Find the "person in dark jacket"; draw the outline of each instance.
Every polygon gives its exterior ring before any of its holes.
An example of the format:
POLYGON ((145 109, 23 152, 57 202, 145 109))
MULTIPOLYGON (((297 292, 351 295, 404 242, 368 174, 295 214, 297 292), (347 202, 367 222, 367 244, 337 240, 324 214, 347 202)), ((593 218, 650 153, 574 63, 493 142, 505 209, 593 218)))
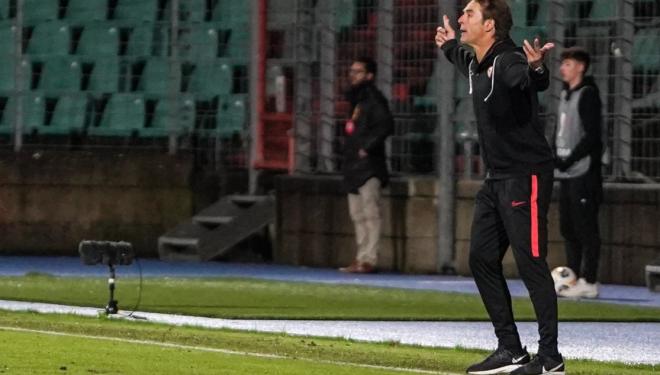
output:
POLYGON ((545 90, 549 85, 549 74, 543 63, 544 55, 555 46, 550 43, 541 46, 538 38, 531 45, 526 39, 522 48, 517 47, 508 35, 513 23, 510 9, 505 0, 472 0, 465 7, 458 21, 461 33, 460 41, 473 48, 474 53, 459 44, 448 17, 444 15, 444 26, 438 27, 435 40, 446 56, 468 79, 476 116, 480 148, 487 171, 485 182, 477 196, 471 232, 470 267, 486 309, 494 326, 499 348, 484 360, 469 367, 466 371, 471 374, 511 373, 516 374, 564 374, 564 363, 557 346, 558 332, 557 299, 552 278, 546 261, 547 249, 547 214, 552 191, 554 163, 553 152, 544 135, 544 126, 539 119, 537 92, 545 90), (532 360, 522 345, 514 320, 510 294, 502 270, 502 259, 511 245, 519 273, 529 291, 538 322, 540 336, 538 353, 532 360))
POLYGON ((560 180, 560 229, 565 241, 565 248, 568 266, 574 271, 578 279, 575 285, 557 292, 559 296, 579 298, 594 298, 598 297, 597 276, 601 243, 599 232, 598 215, 600 202, 602 201, 602 178, 601 174, 603 146, 602 139, 602 106, 598 89, 592 77, 585 76, 590 64, 590 57, 587 51, 580 47, 572 47, 562 51, 560 73, 566 86, 561 95, 558 113, 558 124, 555 135, 556 170, 555 177, 560 180))
POLYGON ((351 115, 345 126, 345 137, 343 166, 344 184, 348 194, 350 216, 354 224, 357 246, 357 254, 354 261, 349 266, 340 268, 342 272, 363 273, 375 272, 377 264, 381 232, 380 189, 388 183, 388 172, 385 151, 385 141, 393 132, 393 119, 389 109, 387 98, 374 86, 374 78, 377 71, 377 64, 370 58, 359 58, 350 66, 349 77, 351 87, 346 96, 351 104, 351 115))

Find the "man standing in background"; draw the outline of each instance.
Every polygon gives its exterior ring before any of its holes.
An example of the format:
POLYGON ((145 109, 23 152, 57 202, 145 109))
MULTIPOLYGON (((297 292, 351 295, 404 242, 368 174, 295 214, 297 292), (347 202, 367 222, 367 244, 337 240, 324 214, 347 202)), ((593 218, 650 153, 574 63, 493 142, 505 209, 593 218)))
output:
POLYGON ((375 87, 374 80, 377 70, 377 64, 370 58, 365 57, 354 60, 349 72, 350 89, 347 93, 347 98, 351 104, 351 115, 345 125, 344 159, 343 163, 344 185, 348 193, 349 212, 354 225, 357 245, 357 253, 355 259, 349 266, 340 268, 341 272, 360 273, 371 273, 376 271, 378 256, 380 249, 381 225, 380 200, 381 190, 388 182, 388 172, 385 151, 385 141, 393 132, 393 120, 386 97, 375 87))
POLYGON ((597 277, 601 243, 600 239, 598 216, 602 195, 601 157, 603 152, 601 102, 598 88, 591 76, 585 76, 590 64, 590 56, 587 51, 579 47, 572 47, 562 51, 560 72, 565 85, 561 95, 558 113, 558 123, 555 138, 556 168, 555 177, 560 180, 560 231, 565 240, 565 248, 568 266, 574 271, 578 279, 576 284, 558 292, 559 296, 578 298, 594 298, 598 297, 597 277))

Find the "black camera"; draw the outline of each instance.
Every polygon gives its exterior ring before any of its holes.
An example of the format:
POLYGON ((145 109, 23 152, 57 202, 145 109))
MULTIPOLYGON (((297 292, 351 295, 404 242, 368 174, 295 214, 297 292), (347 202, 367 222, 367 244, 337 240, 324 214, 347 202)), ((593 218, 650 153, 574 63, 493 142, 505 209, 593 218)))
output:
POLYGON ((87 265, 92 265, 101 264, 110 266, 119 265, 128 265, 132 264, 134 257, 134 251, 131 243, 122 241, 117 242, 109 241, 95 241, 85 240, 80 242, 79 247, 79 253, 84 264, 87 265))

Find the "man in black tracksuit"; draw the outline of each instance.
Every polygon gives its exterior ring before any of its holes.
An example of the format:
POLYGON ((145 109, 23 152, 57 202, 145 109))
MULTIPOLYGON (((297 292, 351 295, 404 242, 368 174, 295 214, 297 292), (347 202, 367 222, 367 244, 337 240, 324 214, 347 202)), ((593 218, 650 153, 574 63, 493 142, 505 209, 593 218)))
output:
POLYGON ((518 374, 564 374, 564 364, 557 347, 558 326, 556 293, 546 260, 547 250, 547 213, 552 192, 554 160, 552 151, 544 136, 544 125, 539 121, 537 92, 545 90, 549 84, 549 74, 543 63, 543 56, 555 45, 549 44, 541 47, 537 39, 533 45, 526 41, 523 48, 518 48, 508 36, 512 23, 511 12, 505 0, 473 0, 468 3, 458 21, 461 27, 461 42, 473 47, 474 53, 460 45, 455 39, 455 33, 445 15, 443 27, 437 29, 436 44, 441 47, 445 55, 469 80, 477 120, 480 148, 487 170, 486 181, 477 196, 472 226, 470 253, 470 266, 484 304, 494 326, 498 342, 498 349, 482 362, 470 366, 467 371, 471 374, 513 373, 518 374), (501 260, 510 245, 513 251, 520 275, 529 291, 538 321, 540 337, 538 355, 531 360, 521 343, 514 320, 510 294, 503 275, 501 260))
POLYGON ((560 229, 565 241, 565 247, 568 266, 575 272, 578 279, 577 284, 557 292, 561 296, 579 298, 594 298, 598 297, 597 276, 601 241, 599 233, 598 215, 602 194, 601 160, 603 151, 602 132, 602 106, 598 89, 592 77, 584 75, 590 66, 590 57, 587 51, 580 47, 572 47, 562 51, 560 72, 566 85, 562 93, 558 113, 558 124, 555 136, 555 149, 558 169, 554 176, 560 180, 560 229))

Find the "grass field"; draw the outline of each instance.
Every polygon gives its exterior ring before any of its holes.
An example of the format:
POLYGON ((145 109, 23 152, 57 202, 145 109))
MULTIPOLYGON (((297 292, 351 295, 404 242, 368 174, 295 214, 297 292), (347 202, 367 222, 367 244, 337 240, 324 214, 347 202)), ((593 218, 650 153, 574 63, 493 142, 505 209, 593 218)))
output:
MULTIPOLYGON (((305 338, 282 335, 170 326, 102 318, 87 318, 64 315, 43 315, 31 313, 0 312, 0 343, 2 350, 0 357, 0 373, 15 374, 294 374, 382 374, 427 373, 460 374, 471 363, 481 359, 485 353, 480 351, 457 349, 436 349, 408 346, 395 343, 373 344, 321 338, 305 338)), ((622 364, 585 361, 568 361, 567 365, 570 375, 628 375, 655 374, 652 366, 627 366, 622 364)))
MULTIPOLYGON (((415 320, 488 321, 487 315, 479 297, 475 295, 354 286, 280 282, 242 279, 192 279, 146 278, 143 283, 141 303, 138 308, 142 311, 159 312, 224 318, 376 320, 415 320)), ((46 275, 30 275, 23 277, 0 277, 0 299, 45 302, 70 305, 104 307, 107 301, 107 284, 105 279, 69 278, 54 277, 46 275)), ((660 322, 660 309, 616 305, 601 303, 597 304, 562 300, 560 304, 560 320, 565 321, 633 321, 660 322)), ((138 279, 118 279, 117 294, 122 309, 129 310, 134 308, 138 295, 138 279)), ((516 317, 518 321, 534 321, 534 313, 528 298, 518 298, 513 300, 516 317)))

